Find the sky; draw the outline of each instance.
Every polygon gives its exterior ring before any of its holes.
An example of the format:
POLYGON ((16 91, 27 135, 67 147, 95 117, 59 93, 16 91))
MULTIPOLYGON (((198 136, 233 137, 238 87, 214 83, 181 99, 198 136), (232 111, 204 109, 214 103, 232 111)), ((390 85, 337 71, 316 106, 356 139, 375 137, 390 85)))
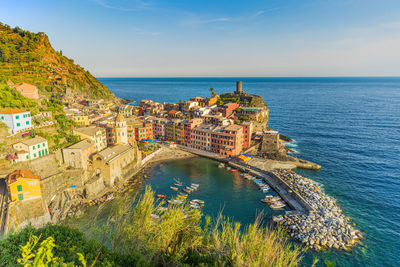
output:
POLYGON ((54 49, 59 50, 98 77, 222 77, 237 76, 241 77, 298 76, 400 76, 400 1, 396 0, 207 0, 10 0, 0 0, 0 22, 35 32, 46 32, 54 49))

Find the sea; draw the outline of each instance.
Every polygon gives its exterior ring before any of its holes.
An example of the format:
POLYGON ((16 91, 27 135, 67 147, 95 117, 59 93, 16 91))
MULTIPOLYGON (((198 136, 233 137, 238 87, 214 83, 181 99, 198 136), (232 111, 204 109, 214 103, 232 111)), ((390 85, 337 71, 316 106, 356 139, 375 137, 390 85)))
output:
MULTIPOLYGON (((349 252, 330 250, 318 253, 311 251, 305 253, 301 266, 311 266, 315 257, 319 259, 317 266, 324 266, 323 260, 335 261, 337 266, 400 266, 400 77, 390 77, 270 78, 256 78, 236 77, 232 78, 99 78, 116 96, 132 100, 135 106, 143 99, 150 99, 159 102, 173 102, 184 101, 195 96, 210 96, 210 87, 218 93, 235 91, 236 81, 241 80, 245 92, 262 96, 270 110, 269 126, 296 141, 291 146, 296 156, 322 165, 322 169, 318 171, 295 170, 297 173, 321 183, 326 193, 334 197, 346 215, 350 217, 357 228, 363 232, 365 236, 362 243, 349 252)), ((157 167, 148 182, 157 192, 167 191, 172 179, 177 177, 189 182, 199 181, 201 190, 206 202, 205 213, 212 216, 219 212, 245 224, 253 221, 257 213, 264 209, 260 201, 260 193, 256 188, 223 169, 219 169, 213 161, 198 158, 198 161, 182 160, 170 163, 164 163, 157 167)), ((270 210, 265 210, 266 217, 272 214, 270 210)))

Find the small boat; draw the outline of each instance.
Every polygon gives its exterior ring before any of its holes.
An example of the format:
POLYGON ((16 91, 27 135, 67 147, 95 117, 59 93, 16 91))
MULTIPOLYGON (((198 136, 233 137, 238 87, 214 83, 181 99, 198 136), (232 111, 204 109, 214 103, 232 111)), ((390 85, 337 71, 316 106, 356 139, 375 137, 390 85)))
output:
POLYGON ((185 188, 182 189, 182 190, 187 193, 189 194, 193 191, 192 190, 185 188))
POLYGON ((185 196, 178 195, 177 198, 178 199, 182 200, 186 200, 187 197, 185 196))
POLYGON ((178 192, 177 195, 180 196, 187 197, 188 195, 188 194, 180 192, 178 192))
POLYGON ((179 180, 179 179, 174 179, 175 181, 175 185, 180 186, 184 185, 182 184, 184 183, 179 180))
POLYGON ((168 207, 160 206, 157 210, 161 211, 165 211, 168 210, 168 207))
POLYGON ((264 193, 268 192, 270 189, 271 188, 263 188, 260 190, 264 193))
POLYGON ((201 208, 200 207, 199 205, 195 204, 191 204, 190 207, 197 209, 201 208))
POLYGON ((202 200, 197 199, 193 199, 191 202, 197 203, 203 205, 204 205, 205 202, 202 200))
POLYGON ((220 168, 222 168, 226 165, 224 163, 220 163, 218 166, 220 168))
POLYGON ((166 195, 160 194, 155 195, 159 198, 165 199, 166 195))
POLYGON ((230 170, 231 170, 231 166, 230 168, 229 166, 225 169, 230 170))
POLYGON ((174 200, 168 200, 168 203, 171 204, 181 204, 184 202, 182 200, 176 199, 174 200))
POLYGON ((170 189, 177 191, 178 191, 178 188, 173 186, 170 186, 170 189))
POLYGON ((194 187, 199 187, 199 184, 193 183, 191 183, 191 186, 194 187))
POLYGON ((283 203, 275 203, 271 205, 270 204, 270 208, 275 209, 273 210, 281 209, 287 205, 283 203))

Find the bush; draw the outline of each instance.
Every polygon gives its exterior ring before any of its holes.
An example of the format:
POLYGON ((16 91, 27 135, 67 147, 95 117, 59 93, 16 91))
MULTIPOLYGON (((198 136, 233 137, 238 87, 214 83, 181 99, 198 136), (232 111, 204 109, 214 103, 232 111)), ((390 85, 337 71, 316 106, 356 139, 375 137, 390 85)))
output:
POLYGON ((137 254, 129 255, 125 255, 116 253, 112 253, 109 249, 95 241, 87 239, 81 231, 62 225, 47 225, 45 228, 35 229, 32 227, 27 227, 20 232, 9 235, 7 238, 0 241, 0 266, 21 266, 16 262, 21 256, 22 251, 21 247, 30 241, 31 236, 40 236, 42 241, 50 237, 54 239, 55 246, 53 250, 54 257, 62 258, 64 262, 71 262, 77 265, 81 263, 81 262, 77 253, 82 253, 89 264, 96 261, 95 266, 132 266, 146 264, 144 258, 137 254))

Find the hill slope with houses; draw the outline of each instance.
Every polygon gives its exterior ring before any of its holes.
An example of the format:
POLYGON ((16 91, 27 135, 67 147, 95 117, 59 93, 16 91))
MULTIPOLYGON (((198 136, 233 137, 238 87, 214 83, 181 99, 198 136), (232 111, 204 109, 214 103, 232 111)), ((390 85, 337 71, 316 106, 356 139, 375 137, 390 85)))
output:
POLYGON ((114 98, 113 93, 82 67, 74 63, 74 60, 63 56, 62 51, 56 51, 51 45, 47 35, 43 32, 35 33, 24 30, 18 27, 12 28, 10 26, 0 23, 0 83, 19 84, 23 82, 35 85, 39 90, 40 95, 49 98, 53 96, 62 95, 66 92, 75 95, 82 95, 89 98, 102 98, 109 99, 114 98))

